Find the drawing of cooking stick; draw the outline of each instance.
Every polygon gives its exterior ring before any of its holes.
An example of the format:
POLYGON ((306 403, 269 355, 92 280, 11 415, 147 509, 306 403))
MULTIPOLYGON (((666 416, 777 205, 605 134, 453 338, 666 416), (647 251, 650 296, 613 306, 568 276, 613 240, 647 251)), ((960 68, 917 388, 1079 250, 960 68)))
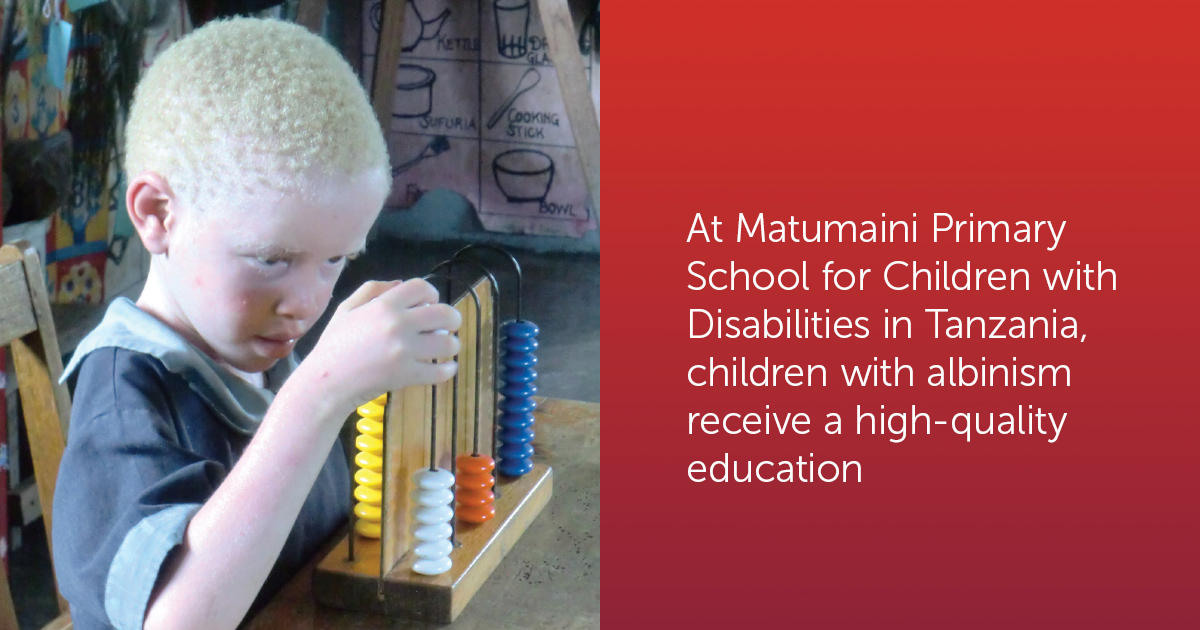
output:
POLYGON ((513 92, 505 101, 492 115, 489 119, 486 125, 488 129, 492 129, 520 96, 532 89, 539 84, 541 77, 540 72, 535 68, 529 68, 522 76, 516 88, 513 92), (527 79, 531 76, 533 77, 532 82, 527 84, 527 79))
POLYGON ((450 150, 450 144, 447 136, 440 135, 435 137, 412 159, 391 169, 391 175, 394 177, 423 161, 450 150))

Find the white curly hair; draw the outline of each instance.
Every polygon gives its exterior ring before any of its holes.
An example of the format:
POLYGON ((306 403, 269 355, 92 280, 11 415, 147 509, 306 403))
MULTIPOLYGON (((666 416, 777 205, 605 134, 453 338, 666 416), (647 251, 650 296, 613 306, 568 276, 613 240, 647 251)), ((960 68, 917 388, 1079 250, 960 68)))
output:
POLYGON ((387 147, 369 101, 353 71, 337 51, 320 38, 297 25, 277 20, 237 18, 209 23, 173 44, 155 60, 138 84, 126 129, 125 173, 129 181, 147 169, 163 177, 183 204, 198 208, 234 203, 265 190, 311 197, 314 180, 332 175, 373 176, 390 183, 387 147))

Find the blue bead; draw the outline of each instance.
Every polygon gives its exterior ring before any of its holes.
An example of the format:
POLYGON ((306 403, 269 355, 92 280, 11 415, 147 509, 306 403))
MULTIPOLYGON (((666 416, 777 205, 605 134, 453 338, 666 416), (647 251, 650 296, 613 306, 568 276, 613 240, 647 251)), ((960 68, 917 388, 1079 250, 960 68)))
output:
POLYGON ((536 401, 531 398, 505 398, 500 405, 501 410, 507 413, 518 414, 531 414, 536 408, 536 401))
POLYGON ((527 350, 515 350, 504 358, 504 366, 511 368, 520 368, 527 369, 536 367, 538 361, 537 357, 531 354, 519 354, 527 350))
POLYGON ((507 369, 501 378, 507 383, 529 383, 537 378, 537 374, 536 370, 520 368, 522 369, 507 369))
POLYGON ((504 463, 498 464, 497 469, 500 473, 508 476, 517 477, 526 474, 532 470, 533 465, 531 459, 510 459, 501 461, 504 463))
POLYGON ((522 429, 531 427, 534 423, 534 417, 532 413, 505 413, 501 415, 499 422, 500 426, 504 428, 517 428, 522 429))
POLYGON ((499 441, 497 471, 508 476, 519 476, 531 471, 533 450, 531 443, 534 438, 533 424, 536 402, 532 397, 538 392, 535 383, 537 375, 536 367, 538 360, 534 353, 538 347, 538 327, 532 321, 511 321, 502 326, 506 337, 503 343, 505 351, 501 361, 504 369, 500 377, 504 384, 501 392, 504 397, 499 406, 502 412, 498 422, 500 429, 497 437, 499 441))
POLYGON ((506 427, 501 430, 500 437, 503 442, 507 445, 516 444, 527 444, 533 440, 535 435, 534 431, 529 428, 506 427))
POLYGON ((526 383, 517 383, 507 384, 502 388, 501 393, 507 398, 527 398, 537 394, 537 387, 531 382, 526 383))
POLYGON ((506 322, 503 326, 505 334, 510 337, 536 337, 540 331, 539 327, 533 322, 526 320, 512 321, 506 322))
POLYGON ((501 461, 507 461, 515 459, 526 459, 531 458, 534 453, 534 449, 532 445, 528 444, 507 444, 500 448, 499 453, 501 457, 501 461))

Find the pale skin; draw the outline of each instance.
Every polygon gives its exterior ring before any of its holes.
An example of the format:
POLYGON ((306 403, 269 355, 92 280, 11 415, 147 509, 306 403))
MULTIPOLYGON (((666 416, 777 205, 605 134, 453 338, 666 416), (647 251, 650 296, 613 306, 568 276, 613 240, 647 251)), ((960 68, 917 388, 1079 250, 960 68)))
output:
MULTIPOLYGON (((145 615, 145 629, 234 629, 240 624, 273 566, 345 419, 357 405, 399 387, 446 381, 455 373, 458 340, 445 332, 457 330, 462 320, 456 310, 439 302, 436 290, 423 280, 366 283, 338 307, 313 351, 283 385, 242 457, 188 525, 182 545, 165 562, 145 615)), ((152 257, 151 271, 137 304, 233 372, 260 386, 263 372, 285 355, 326 309, 345 260, 363 249, 368 231, 383 204, 387 183, 383 172, 319 177, 312 198, 265 193, 254 200, 237 202, 237 211, 184 206, 163 177, 147 170, 130 181, 126 203, 134 225, 152 257)))

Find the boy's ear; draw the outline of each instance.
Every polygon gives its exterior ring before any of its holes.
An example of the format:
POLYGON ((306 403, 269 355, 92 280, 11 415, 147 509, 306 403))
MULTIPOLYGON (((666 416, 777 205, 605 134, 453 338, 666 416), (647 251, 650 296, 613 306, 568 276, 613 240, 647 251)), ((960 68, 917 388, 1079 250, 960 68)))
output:
POLYGON ((130 181, 127 191, 126 205, 131 221, 146 249, 152 254, 167 254, 170 231, 176 222, 174 194, 165 178, 151 171, 144 171, 130 181))

